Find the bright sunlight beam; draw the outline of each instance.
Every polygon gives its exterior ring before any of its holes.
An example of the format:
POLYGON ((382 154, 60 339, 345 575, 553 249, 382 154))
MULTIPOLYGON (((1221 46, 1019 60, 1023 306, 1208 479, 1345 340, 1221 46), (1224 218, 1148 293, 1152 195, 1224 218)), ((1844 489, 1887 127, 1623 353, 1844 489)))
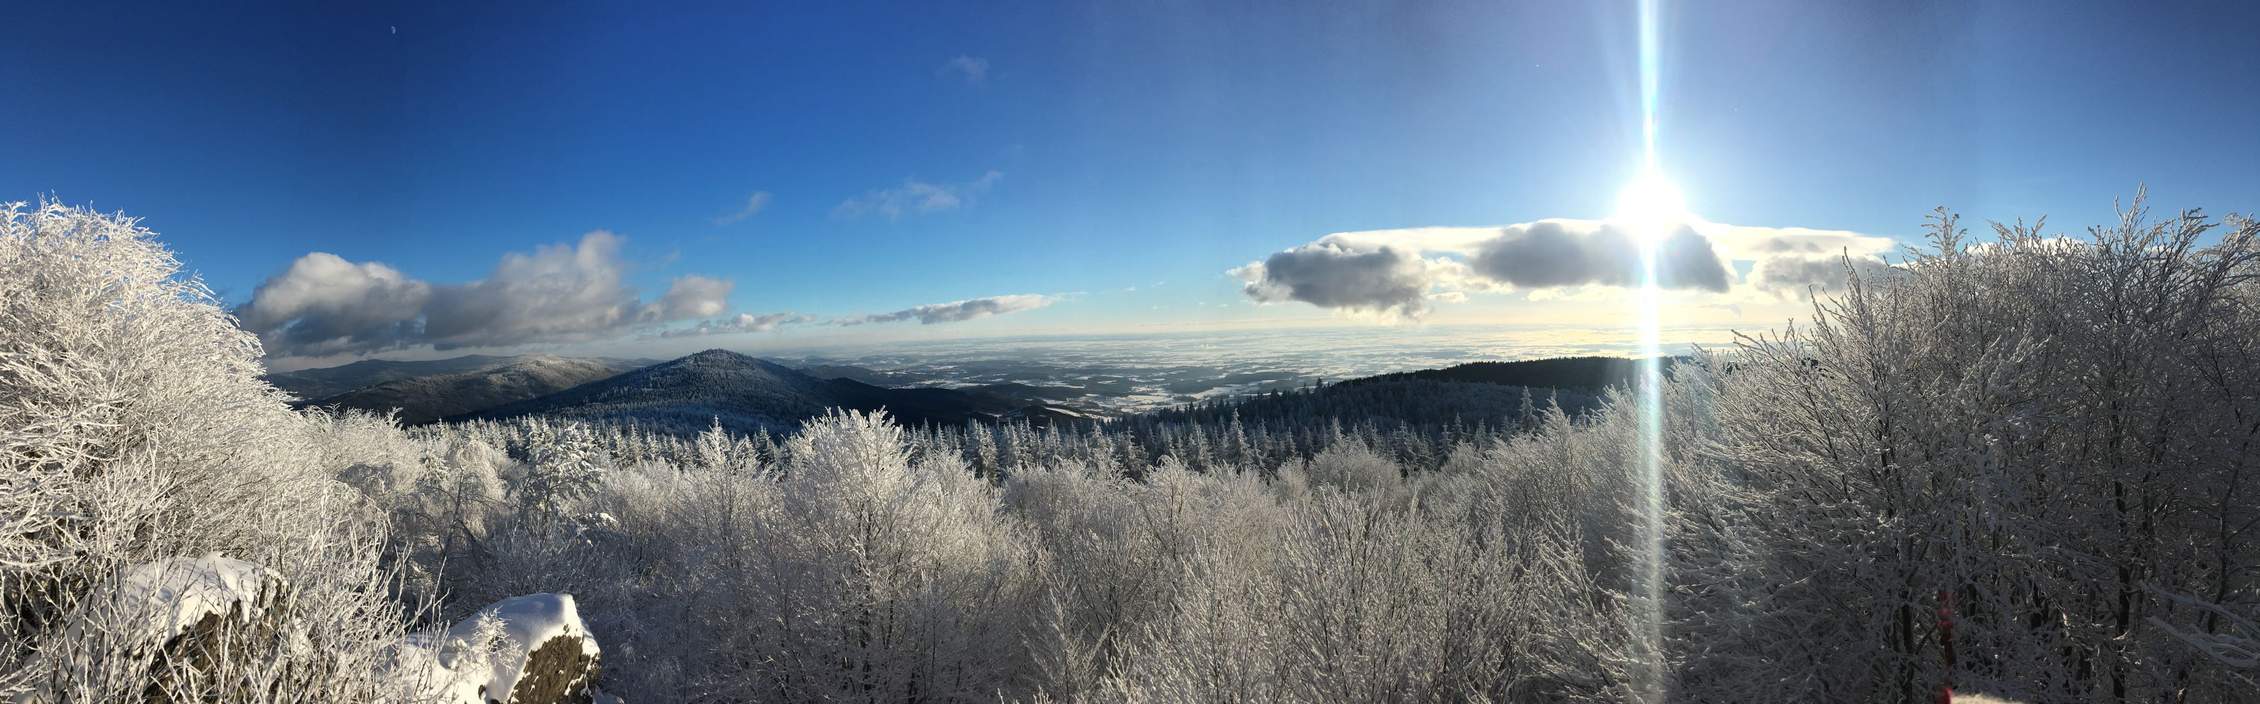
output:
POLYGON ((1636 394, 1640 419, 1639 446, 1645 504, 1643 514, 1643 596, 1636 608, 1639 630, 1634 653, 1646 665, 1632 684, 1632 695, 1640 702, 1655 704, 1669 699, 1664 632, 1664 523, 1665 511, 1660 316, 1662 293, 1657 280, 1659 249, 1670 233, 1687 219, 1685 200, 1660 168, 1659 134, 1660 98, 1659 0, 1638 0, 1642 146, 1642 172, 1620 194, 1614 219, 1619 227, 1627 228, 1640 249, 1640 287, 1634 296, 1640 360, 1636 394))
POLYGON ((1661 307, 1663 293, 1657 279, 1659 252, 1664 241, 1685 219, 1684 205, 1676 189, 1652 169, 1625 189, 1615 221, 1628 230, 1639 248, 1639 286, 1633 296, 1639 360, 1636 393, 1639 420, 1638 447, 1645 502, 1642 527, 1644 600, 1638 607, 1642 632, 1636 642, 1644 646, 1647 667, 1642 679, 1633 684, 1638 701, 1653 703, 1667 701, 1663 635, 1664 529, 1665 505, 1662 444, 1663 429, 1661 307))

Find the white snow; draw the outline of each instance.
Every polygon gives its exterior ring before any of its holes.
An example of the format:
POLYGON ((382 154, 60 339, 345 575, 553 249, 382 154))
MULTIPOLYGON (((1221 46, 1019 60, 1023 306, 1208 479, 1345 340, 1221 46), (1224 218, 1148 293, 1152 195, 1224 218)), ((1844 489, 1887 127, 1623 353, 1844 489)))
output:
POLYGON ((487 689, 490 693, 506 695, 519 679, 521 670, 534 650, 554 637, 569 636, 578 639, 585 654, 594 657, 600 654, 598 647, 578 615, 574 598, 568 594, 543 593, 505 599, 490 606, 450 629, 448 639, 469 642, 479 633, 479 620, 491 616, 499 620, 512 648, 488 659, 492 675, 487 689))
POLYGON ((212 553, 198 558, 167 558, 121 571, 108 603, 99 604, 94 612, 103 627, 129 629, 139 638, 159 641, 176 635, 209 615, 231 613, 246 620, 253 616, 262 589, 282 587, 282 577, 262 566, 212 553))
POLYGON ((485 704, 480 688, 489 683, 455 672, 443 663, 442 651, 458 650, 435 643, 429 634, 417 634, 401 647, 394 650, 392 665, 384 670, 389 676, 411 681, 416 689, 429 694, 433 700, 442 704, 485 704))
POLYGON ((594 658, 601 652, 578 615, 575 600, 570 594, 543 593, 503 599, 462 620, 435 639, 427 636, 409 644, 396 655, 395 672, 422 680, 441 701, 453 704, 484 704, 489 697, 499 701, 509 695, 533 652, 551 639, 562 636, 577 639, 585 655, 594 658))

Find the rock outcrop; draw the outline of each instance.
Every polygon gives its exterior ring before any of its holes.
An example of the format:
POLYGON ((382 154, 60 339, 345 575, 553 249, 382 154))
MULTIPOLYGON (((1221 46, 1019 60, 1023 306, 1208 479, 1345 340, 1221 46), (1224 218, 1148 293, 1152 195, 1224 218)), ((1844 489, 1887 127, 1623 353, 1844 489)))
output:
POLYGON ((508 598, 480 610, 434 638, 416 645, 416 651, 403 653, 404 675, 421 678, 442 700, 455 704, 587 704, 618 699, 602 696, 594 686, 600 670, 601 650, 582 622, 572 595, 544 593, 508 598))

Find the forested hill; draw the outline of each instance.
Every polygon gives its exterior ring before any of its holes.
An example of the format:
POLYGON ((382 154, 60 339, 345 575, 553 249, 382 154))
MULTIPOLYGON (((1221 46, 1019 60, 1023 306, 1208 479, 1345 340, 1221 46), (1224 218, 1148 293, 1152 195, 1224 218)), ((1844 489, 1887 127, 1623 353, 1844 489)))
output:
POLYGON ((427 376, 472 372, 503 367, 519 359, 509 356, 469 355, 447 359, 403 361, 374 359, 358 361, 340 366, 268 373, 262 378, 279 389, 290 393, 303 401, 311 401, 381 384, 427 376))
MULTIPOLYGON (((1378 375, 1345 381, 1341 385, 1359 385, 1414 380, 1479 383, 1572 390, 1596 394, 1610 386, 1628 386, 1638 373, 1638 359, 1588 356, 1501 362, 1477 362, 1436 369, 1378 375)), ((1676 363, 1685 358, 1665 357, 1661 359, 1666 374, 1676 363)))
POLYGON ((394 380, 307 402, 314 407, 363 410, 380 413, 394 412, 400 423, 412 425, 474 412, 522 400, 531 399, 609 377, 643 366, 641 362, 622 362, 611 360, 529 356, 499 367, 394 380))
POLYGON ((669 432, 696 432, 717 421, 735 432, 789 432, 829 408, 852 410, 886 410, 903 424, 961 424, 974 420, 993 420, 1020 411, 1023 404, 1001 396, 936 388, 888 389, 848 379, 822 379, 774 363, 723 350, 710 350, 553 393, 455 418, 459 420, 542 416, 634 423, 669 432))
MULTIPOLYGON (((565 359, 581 364, 610 368, 616 373, 655 364, 651 359, 588 358, 563 358, 546 355, 502 356, 468 355, 459 357, 431 360, 362 360, 339 366, 267 373, 261 377, 271 385, 296 397, 301 404, 333 406, 352 399, 333 399, 384 385, 450 375, 474 375, 481 372, 490 372, 531 362, 542 363, 565 359)), ((346 402, 345 407, 364 408, 346 402)), ((367 410, 383 410, 372 406, 367 410)), ((393 392, 378 392, 379 396, 393 392)))
MULTIPOLYGON (((1350 425, 1373 423, 1384 427, 1405 426, 1420 429, 1441 429, 1447 426, 1511 427, 1527 420, 1526 416, 1556 404, 1572 416, 1596 409, 1608 387, 1629 385, 1637 372, 1637 360, 1605 357, 1576 357, 1520 361, 1467 363, 1446 368, 1379 375, 1301 389, 1203 402, 1147 414, 1131 421, 1215 423, 1238 417, 1242 422, 1281 425, 1337 422, 1350 425)), ((1665 358, 1666 369, 1675 360, 1665 358)))

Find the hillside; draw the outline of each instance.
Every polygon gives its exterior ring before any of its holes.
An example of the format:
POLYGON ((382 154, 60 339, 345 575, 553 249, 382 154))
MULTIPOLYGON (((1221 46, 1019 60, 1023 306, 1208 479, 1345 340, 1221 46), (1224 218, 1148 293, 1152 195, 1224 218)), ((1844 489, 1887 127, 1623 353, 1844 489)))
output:
POLYGON ((469 355, 445 359, 409 361, 383 360, 363 360, 339 366, 270 373, 261 378, 277 388, 290 393, 302 400, 320 399, 380 384, 420 377, 487 370, 508 365, 520 358, 509 356, 469 355))
POLYGON ((1007 396, 937 388, 890 389, 844 378, 822 379, 782 365, 723 350, 709 350, 543 396, 454 417, 458 419, 500 419, 524 416, 542 416, 618 422, 630 421, 678 430, 704 429, 716 418, 726 427, 742 432, 756 430, 789 431, 828 408, 886 410, 903 424, 960 424, 976 420, 991 420, 1021 411, 1030 404, 1007 396))
POLYGON ((1219 423, 1236 417, 1243 423, 1299 425, 1337 421, 1348 424, 1368 422, 1430 429, 1459 424, 1480 424, 1508 428, 1524 420, 1526 393, 1532 411, 1556 404, 1572 416, 1597 409, 1608 387, 1629 385, 1637 371, 1636 360, 1606 357, 1580 357, 1501 362, 1482 362, 1357 378, 1322 386, 1276 391, 1194 404, 1147 414, 1141 419, 1162 422, 1219 423))
POLYGON ((1572 416, 1599 408, 1600 395, 1582 389, 1533 387, 1392 375, 1382 378, 1248 396, 1196 404, 1153 412, 1138 418, 1162 422, 1222 423, 1237 417, 1241 423, 1294 427, 1338 421, 1347 424, 1374 422, 1386 427, 1439 428, 1458 424, 1512 427, 1523 421, 1525 393, 1534 411, 1557 403, 1572 416))
POLYGON ((563 358, 546 355, 516 358, 503 366, 398 379, 315 400, 310 406, 383 412, 396 410, 402 424, 421 424, 546 395, 619 374, 632 368, 631 363, 594 359, 563 358))
MULTIPOLYGON (((1522 361, 1465 363, 1444 368, 1388 374, 1349 380, 1341 383, 1348 385, 1414 380, 1481 383, 1542 388, 1566 389, 1597 393, 1608 387, 1628 385, 1638 373, 1638 360, 1610 357, 1565 357, 1522 361)), ((1667 373, 1678 358, 1663 358, 1664 369, 1667 373)))

